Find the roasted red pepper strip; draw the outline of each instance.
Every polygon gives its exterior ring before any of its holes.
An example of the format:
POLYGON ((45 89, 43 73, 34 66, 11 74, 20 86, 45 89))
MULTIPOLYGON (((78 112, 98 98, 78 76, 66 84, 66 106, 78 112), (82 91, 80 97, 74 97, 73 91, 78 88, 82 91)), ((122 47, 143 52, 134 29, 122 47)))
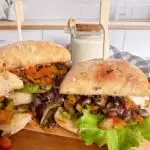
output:
POLYGON ((25 70, 25 74, 28 76, 32 77, 33 78, 41 78, 46 76, 47 77, 51 77, 51 75, 52 73, 50 68, 49 67, 45 67, 41 68, 38 72, 35 67, 29 67, 29 68, 25 70))
POLYGON ((11 148, 12 147, 12 143, 11 139, 10 139, 7 137, 0 137, 0 149, 7 150, 11 148))
POLYGON ((26 75, 34 78, 36 76, 37 72, 35 67, 30 67, 27 69, 25 69, 25 73, 26 75))
POLYGON ((48 77, 52 77, 51 76, 52 73, 50 68, 48 67, 44 67, 42 68, 37 72, 35 77, 37 78, 46 77, 44 76, 48 77))

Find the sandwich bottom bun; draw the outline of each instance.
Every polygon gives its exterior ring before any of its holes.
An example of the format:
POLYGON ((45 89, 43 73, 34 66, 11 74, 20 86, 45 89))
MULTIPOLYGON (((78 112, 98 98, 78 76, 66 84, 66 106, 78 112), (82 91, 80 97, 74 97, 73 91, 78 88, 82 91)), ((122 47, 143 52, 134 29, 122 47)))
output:
POLYGON ((30 114, 26 113, 17 113, 13 115, 12 119, 10 124, 0 124, 0 130, 4 130, 3 131, 2 135, 12 135, 20 131, 21 130, 31 121, 32 117, 30 114))
MULTIPOLYGON (((62 108, 59 108, 55 114, 54 118, 56 122, 60 127, 64 128, 64 129, 74 133, 77 134, 77 130, 78 131, 75 125, 75 122, 73 122, 70 120, 66 118, 62 115, 62 108)), ((141 143, 140 147, 135 149, 136 150, 149 150, 150 146, 150 142, 148 141, 143 141, 145 142, 141 143)))
POLYGON ((75 121, 74 123, 73 121, 66 118, 62 115, 62 108, 60 107, 56 112, 54 116, 54 118, 57 124, 61 127, 67 130, 77 134, 77 129, 75 125, 75 121))

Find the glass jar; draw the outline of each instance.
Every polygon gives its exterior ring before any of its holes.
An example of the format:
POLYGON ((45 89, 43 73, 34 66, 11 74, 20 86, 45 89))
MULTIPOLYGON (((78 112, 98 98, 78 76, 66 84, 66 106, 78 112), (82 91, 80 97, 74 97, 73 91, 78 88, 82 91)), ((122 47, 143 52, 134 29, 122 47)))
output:
POLYGON ((102 28, 99 24, 95 25, 91 24, 76 24, 76 28, 74 28, 73 34, 71 36, 71 47, 72 59, 72 63, 73 65, 79 62, 89 60, 89 59, 100 58, 100 60, 103 56, 104 40, 104 36, 102 28))

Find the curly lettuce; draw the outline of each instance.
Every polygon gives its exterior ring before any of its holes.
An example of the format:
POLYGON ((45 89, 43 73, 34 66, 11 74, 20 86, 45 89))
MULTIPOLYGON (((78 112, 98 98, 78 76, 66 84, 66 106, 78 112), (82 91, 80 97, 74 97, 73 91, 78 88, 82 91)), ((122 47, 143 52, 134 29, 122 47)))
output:
POLYGON ((130 149, 139 147, 141 142, 145 139, 146 140, 150 140, 150 117, 148 117, 141 123, 131 124, 126 126, 119 129, 115 129, 103 130, 99 128, 98 129, 98 124, 103 118, 103 116, 99 115, 100 116, 91 114, 87 111, 85 111, 82 117, 80 117, 77 121, 77 125, 76 123, 80 137, 83 141, 84 140, 87 145, 93 144, 94 143, 98 145, 100 147, 104 145, 107 145, 109 150, 130 150, 130 149))
POLYGON ((33 94, 36 93, 41 93, 51 90, 52 86, 53 85, 46 85, 42 90, 38 84, 26 84, 26 86, 25 84, 23 88, 19 90, 21 92, 33 94))

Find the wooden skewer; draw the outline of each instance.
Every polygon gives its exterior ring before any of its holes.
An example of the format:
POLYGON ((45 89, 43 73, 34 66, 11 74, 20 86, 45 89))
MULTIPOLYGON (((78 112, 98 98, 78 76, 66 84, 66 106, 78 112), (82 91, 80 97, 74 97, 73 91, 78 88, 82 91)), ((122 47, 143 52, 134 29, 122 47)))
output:
POLYGON ((110 4, 109 0, 101 0, 101 4, 100 19, 100 25, 101 23, 104 28, 104 45, 103 50, 104 48, 103 56, 103 60, 108 58, 109 56, 109 39, 108 35, 109 21, 109 8, 110 4))
POLYGON ((16 0, 16 15, 17 19, 16 17, 17 21, 17 23, 19 38, 19 40, 22 41, 23 37, 22 39, 22 34, 21 27, 24 20, 23 11, 22 1, 20 0, 16 0))

